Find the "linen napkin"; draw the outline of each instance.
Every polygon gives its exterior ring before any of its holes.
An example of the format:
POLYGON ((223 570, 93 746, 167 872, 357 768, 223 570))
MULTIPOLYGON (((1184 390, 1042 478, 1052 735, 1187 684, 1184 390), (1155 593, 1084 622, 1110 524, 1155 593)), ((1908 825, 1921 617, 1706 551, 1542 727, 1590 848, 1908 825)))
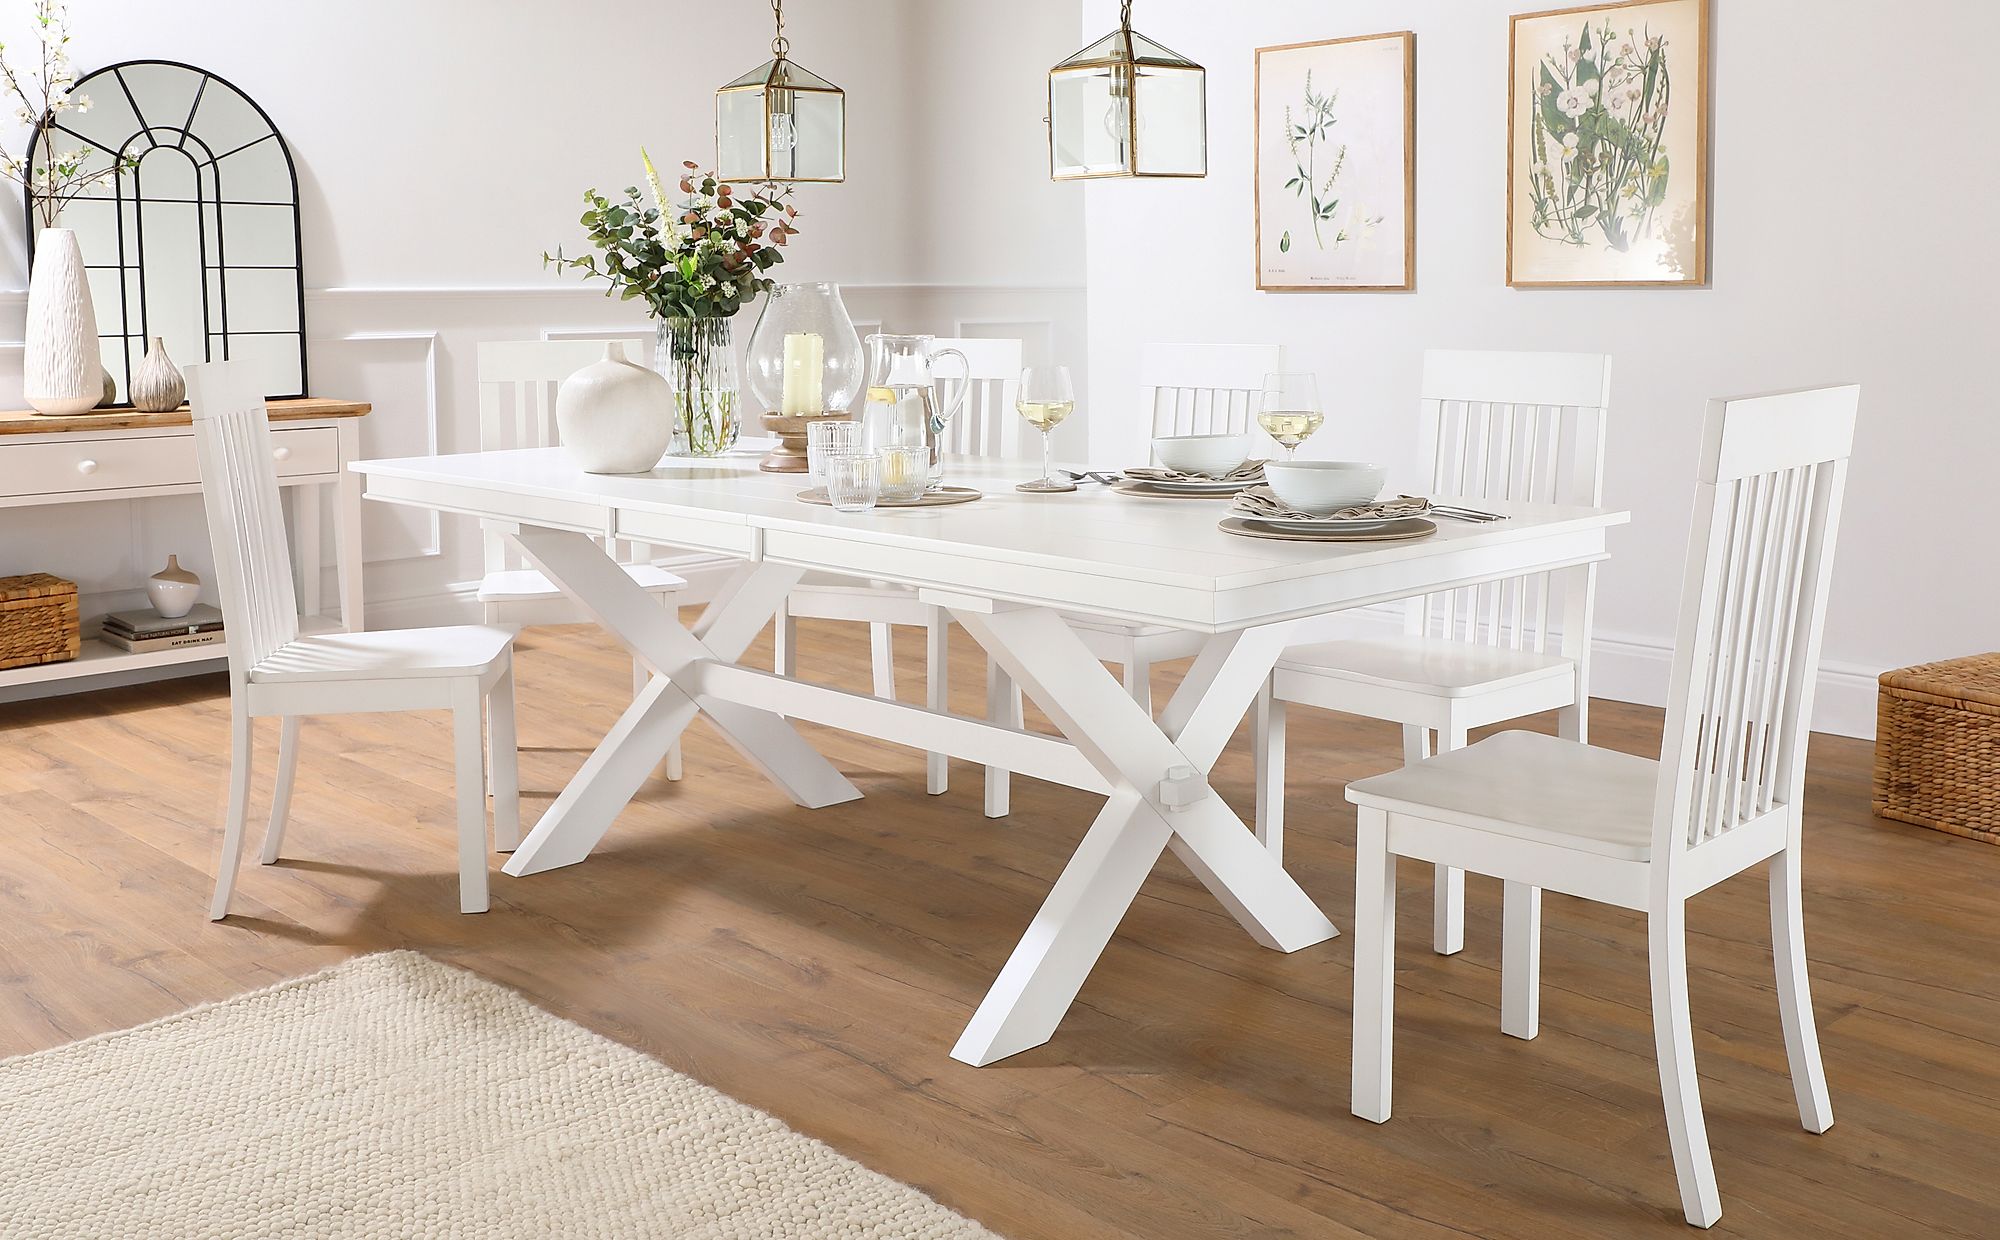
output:
POLYGON ((1299 511, 1284 503, 1268 485, 1258 484, 1246 488, 1233 498, 1231 508, 1248 516, 1271 519, 1341 521, 1393 519, 1420 516, 1430 511, 1430 503, 1426 498, 1405 496, 1347 507, 1330 513, 1318 514, 1299 511))
POLYGON ((1265 460, 1256 459, 1245 462, 1226 474, 1218 476, 1184 472, 1162 466, 1131 467, 1122 471, 1125 478, 1138 481, 1159 482, 1212 482, 1216 481, 1247 482, 1261 481, 1264 475, 1265 460))

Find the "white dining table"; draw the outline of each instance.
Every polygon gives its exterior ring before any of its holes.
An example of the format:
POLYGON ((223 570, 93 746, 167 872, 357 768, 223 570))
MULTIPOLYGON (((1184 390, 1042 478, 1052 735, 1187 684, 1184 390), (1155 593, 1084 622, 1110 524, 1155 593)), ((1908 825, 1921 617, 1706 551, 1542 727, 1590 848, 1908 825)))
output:
POLYGON ((797 805, 818 809, 862 794, 791 726, 802 719, 1083 789, 1107 798, 951 1053, 980 1066, 1047 1042, 1163 851, 1170 848, 1260 945, 1289 953, 1333 938, 1338 930, 1209 785, 1208 774, 1301 622, 1341 610, 1545 570, 1580 569, 1606 557, 1607 530, 1629 518, 1616 510, 1480 502, 1510 519, 1480 526, 1440 520, 1435 535, 1401 543, 1317 543, 1244 538, 1217 529, 1227 503, 1121 494, 1097 484, 1054 497, 1014 490, 1037 472, 1018 462, 950 458, 947 480, 986 492, 973 504, 844 513, 798 500, 804 477, 758 471, 759 451, 742 448, 722 459, 665 461, 647 475, 586 475, 556 448, 356 462, 369 499, 473 517, 496 528, 653 672, 650 679, 503 868, 519 877, 582 862, 698 713, 797 805), (1060 738, 783 676, 739 660, 807 571, 904 584, 949 613, 1048 716, 1060 738), (1065 613, 1168 626, 1207 635, 1190 671, 1156 718, 1137 704, 1073 632, 1065 613), (600 544, 611 538, 722 553, 740 565, 691 627, 639 589, 600 544))

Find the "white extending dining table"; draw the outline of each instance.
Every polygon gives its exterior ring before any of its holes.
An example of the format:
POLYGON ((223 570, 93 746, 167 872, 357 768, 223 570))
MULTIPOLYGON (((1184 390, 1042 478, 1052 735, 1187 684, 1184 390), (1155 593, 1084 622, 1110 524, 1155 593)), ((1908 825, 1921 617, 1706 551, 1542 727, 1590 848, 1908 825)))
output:
POLYGON ((813 809, 859 798, 858 790, 795 730, 790 720, 811 721, 1084 789, 1108 798, 952 1051, 954 1059, 981 1066, 1048 1041, 1162 852, 1169 847, 1260 945, 1291 953, 1337 935, 1336 928, 1208 784, 1208 774, 1301 621, 1344 609, 1604 559, 1608 529, 1628 519, 1621 511, 1481 502, 1512 519, 1479 526, 1439 520, 1437 534, 1416 541, 1336 544, 1249 539, 1218 530, 1226 503, 1134 496, 1091 485, 1056 497, 1015 492, 1035 472, 1020 464, 963 457, 947 462, 949 481, 986 491, 974 504, 843 513, 798 500, 802 476, 761 473, 751 449, 713 460, 667 460, 647 475, 585 475, 557 448, 356 462, 370 499, 474 517, 497 528, 654 673, 503 868, 517 877, 583 861, 697 713, 798 805, 813 809), (953 616, 1061 730, 1060 738, 809 682, 741 664, 741 655, 808 570, 906 584, 953 616), (1208 635, 1190 670, 1157 718, 1148 715, 1074 634, 1064 612, 1163 625, 1208 635), (723 553, 741 564, 691 628, 641 590, 599 545, 607 537, 723 553))

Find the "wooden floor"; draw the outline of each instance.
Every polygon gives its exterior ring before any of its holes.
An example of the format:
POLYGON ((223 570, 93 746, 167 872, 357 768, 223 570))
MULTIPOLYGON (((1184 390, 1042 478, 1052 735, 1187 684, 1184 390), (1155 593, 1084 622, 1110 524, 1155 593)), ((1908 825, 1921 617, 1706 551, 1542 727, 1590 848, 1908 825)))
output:
MULTIPOLYGON (((946 1053, 1096 808, 1090 795, 1020 779, 1006 823, 981 818, 978 771, 960 763, 947 796, 924 795, 921 755, 817 728, 808 731, 868 796, 821 812, 794 809, 709 731, 689 733, 685 783, 650 783, 589 863, 522 880, 497 876, 489 915, 456 914, 449 739, 443 715, 309 721, 286 863, 247 869, 227 923, 204 921, 226 764, 226 704, 216 677, 0 707, 0 1056, 135 1024, 370 951, 407 946, 519 988, 548 1008, 648 1052, 1016 1238, 1366 1236, 1604 1237, 1684 1234, 1659 1108, 1640 918, 1554 895, 1547 898, 1542 1037, 1526 1044, 1498 1033, 1498 884, 1470 882, 1466 952, 1448 960, 1428 951, 1428 869, 1405 863, 1398 968, 1396 1119, 1378 1128, 1348 1115, 1349 939, 1286 956, 1258 948, 1169 855, 1051 1043, 983 1070, 955 1064, 946 1053)), ((1807 837, 1808 942, 1837 1125, 1819 1138, 1800 1130, 1785 1073, 1761 875, 1743 875, 1689 908, 1696 1044, 1725 1213, 1717 1234, 1762 1237, 2000 1236, 2000 849, 1872 818, 1866 743, 1822 737, 1814 740, 1807 837)), ((629 688, 626 658, 589 628, 532 630, 521 643, 523 771, 532 821, 621 707, 629 688)), ((1400 739, 1384 725, 1299 709, 1292 724, 1290 862, 1303 887, 1345 928, 1352 910, 1352 818, 1342 781, 1395 765, 1400 739)), ((867 685, 862 629, 803 623, 801 667, 832 684, 867 685)), ((1636 752, 1657 752, 1657 712, 1602 703, 1593 739, 1636 752)), ((1246 810, 1251 781, 1246 727, 1217 769, 1217 787, 1246 810)), ((954 635, 959 709, 976 710, 982 670, 963 634, 954 635)), ((919 695, 918 641, 900 642, 904 697, 919 695)))

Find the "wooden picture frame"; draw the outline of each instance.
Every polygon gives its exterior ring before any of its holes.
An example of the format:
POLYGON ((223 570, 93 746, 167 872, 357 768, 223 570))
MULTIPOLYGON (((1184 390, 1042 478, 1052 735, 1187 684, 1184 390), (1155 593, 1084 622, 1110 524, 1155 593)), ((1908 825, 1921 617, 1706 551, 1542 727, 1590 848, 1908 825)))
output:
POLYGON ((1400 31, 1257 48, 1253 76, 1253 232, 1257 289, 1270 292, 1408 291, 1415 288, 1416 234, 1415 34, 1400 31), (1324 154, 1336 160, 1330 174, 1320 160, 1324 154), (1312 74, 1320 73, 1321 89, 1312 85, 1312 74))
POLYGON ((1510 287, 1704 287, 1709 281, 1710 0, 1620 0, 1590 6, 1516 14, 1509 19, 1506 274, 1510 287))

